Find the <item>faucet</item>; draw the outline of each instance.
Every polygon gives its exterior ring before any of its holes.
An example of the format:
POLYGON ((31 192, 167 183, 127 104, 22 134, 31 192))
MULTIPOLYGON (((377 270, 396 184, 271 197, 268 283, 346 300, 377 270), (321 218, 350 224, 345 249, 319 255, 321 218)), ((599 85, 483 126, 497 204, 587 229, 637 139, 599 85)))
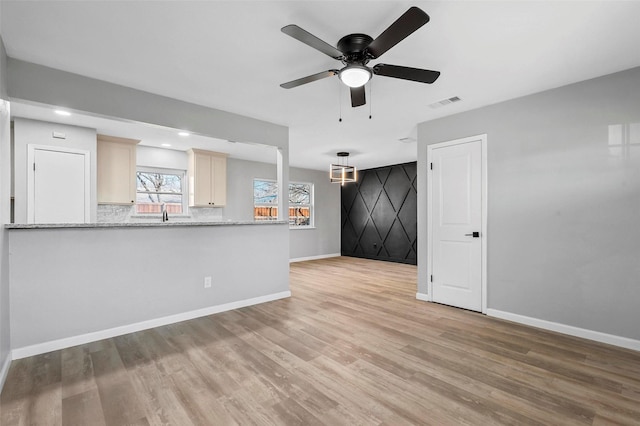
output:
POLYGON ((162 203, 161 206, 162 222, 166 222, 169 220, 168 215, 168 214, 165 203, 162 203))

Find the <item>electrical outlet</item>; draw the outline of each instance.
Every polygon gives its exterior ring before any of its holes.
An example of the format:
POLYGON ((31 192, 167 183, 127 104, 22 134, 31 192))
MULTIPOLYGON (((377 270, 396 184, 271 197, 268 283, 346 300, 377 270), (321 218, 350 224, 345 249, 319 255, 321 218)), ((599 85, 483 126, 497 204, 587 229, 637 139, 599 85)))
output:
POLYGON ((212 284, 212 277, 210 276, 206 276, 204 279, 204 288, 211 288, 212 284))

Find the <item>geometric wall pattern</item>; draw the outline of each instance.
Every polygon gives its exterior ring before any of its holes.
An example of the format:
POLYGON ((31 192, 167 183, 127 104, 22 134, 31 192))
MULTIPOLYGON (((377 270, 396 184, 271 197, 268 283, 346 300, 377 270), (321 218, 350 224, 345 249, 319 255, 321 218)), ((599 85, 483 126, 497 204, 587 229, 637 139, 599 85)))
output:
POLYGON ((396 165, 359 171, 357 183, 347 183, 341 187, 342 224, 341 231, 341 255, 413 264, 417 264, 417 162, 396 165))

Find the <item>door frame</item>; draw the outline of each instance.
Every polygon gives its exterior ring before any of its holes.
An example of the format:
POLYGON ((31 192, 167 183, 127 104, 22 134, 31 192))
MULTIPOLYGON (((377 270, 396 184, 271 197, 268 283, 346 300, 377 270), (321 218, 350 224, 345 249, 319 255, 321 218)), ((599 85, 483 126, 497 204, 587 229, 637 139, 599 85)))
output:
MULTIPOLYGON (((427 147, 427 253, 427 275, 430 276, 433 268, 433 241, 432 204, 433 191, 431 186, 432 180, 432 171, 430 167, 434 149, 463 144, 479 140, 481 143, 481 231, 481 248, 482 252, 481 257, 481 312, 486 315, 487 307, 487 241, 488 237, 487 230, 488 205, 487 152, 487 134, 481 134, 472 136, 429 145, 427 147)), ((427 287, 427 300, 433 303, 433 282, 428 278, 427 287)))
POLYGON ((84 155, 84 197, 85 195, 84 209, 85 223, 90 222, 91 202, 91 188, 90 184, 91 180, 90 165, 90 151, 64 147, 47 145, 33 144, 27 144, 27 224, 31 224, 35 223, 35 173, 33 165, 35 160, 35 150, 42 150, 71 154, 84 155))

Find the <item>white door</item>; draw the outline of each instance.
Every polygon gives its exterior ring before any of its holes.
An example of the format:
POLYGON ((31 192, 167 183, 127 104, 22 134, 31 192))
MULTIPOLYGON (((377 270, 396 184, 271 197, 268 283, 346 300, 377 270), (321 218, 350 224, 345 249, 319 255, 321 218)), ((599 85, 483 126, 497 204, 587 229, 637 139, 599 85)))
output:
POLYGON ((30 170, 29 201, 30 206, 28 210, 29 222, 41 224, 52 223, 84 223, 89 221, 89 217, 88 158, 88 152, 72 152, 65 150, 31 148, 29 159, 32 165, 30 170))
POLYGON ((429 270, 431 301, 476 311, 485 311, 484 277, 485 223, 483 216, 485 201, 484 157, 486 137, 481 136, 428 146, 429 200, 429 249, 431 260, 429 270))

